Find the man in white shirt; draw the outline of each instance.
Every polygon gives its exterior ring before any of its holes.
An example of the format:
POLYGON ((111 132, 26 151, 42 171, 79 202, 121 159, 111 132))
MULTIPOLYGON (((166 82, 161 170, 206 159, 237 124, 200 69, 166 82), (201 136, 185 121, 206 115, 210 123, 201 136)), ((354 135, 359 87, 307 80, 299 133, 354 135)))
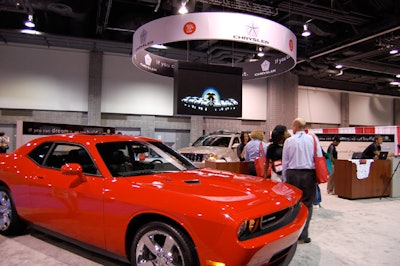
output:
MULTIPOLYGON (((306 243, 310 243, 311 239, 308 234, 308 228, 312 216, 313 206, 313 202, 316 192, 316 181, 314 157, 314 143, 313 136, 305 132, 306 121, 301 118, 296 118, 292 123, 293 135, 286 140, 283 147, 282 162, 283 169, 282 174, 282 178, 288 183, 297 187, 303 191, 302 201, 308 209, 309 212, 306 224, 298 240, 306 243)), ((317 139, 317 155, 322 157, 322 150, 317 139)))

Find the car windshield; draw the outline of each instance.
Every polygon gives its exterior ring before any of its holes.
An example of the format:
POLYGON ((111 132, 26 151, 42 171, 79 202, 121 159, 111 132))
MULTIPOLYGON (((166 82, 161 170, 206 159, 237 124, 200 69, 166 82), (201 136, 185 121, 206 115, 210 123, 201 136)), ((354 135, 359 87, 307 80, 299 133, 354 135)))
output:
POLYGON ((197 147, 200 146, 210 146, 225 147, 229 147, 229 145, 231 138, 230 136, 205 136, 201 137, 193 143, 193 146, 197 147))
POLYGON ((197 167, 184 157, 163 143, 157 142, 151 142, 128 141, 124 142, 115 142, 99 143, 96 146, 105 163, 113 176, 131 176, 151 174, 166 172, 174 172, 195 169, 197 167))

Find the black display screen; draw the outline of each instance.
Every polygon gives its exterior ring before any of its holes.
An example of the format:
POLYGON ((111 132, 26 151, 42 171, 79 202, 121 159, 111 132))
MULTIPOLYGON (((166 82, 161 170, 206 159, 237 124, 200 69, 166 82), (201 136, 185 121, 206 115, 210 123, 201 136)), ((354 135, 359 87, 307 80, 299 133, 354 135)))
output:
POLYGON ((179 62, 174 71, 175 106, 175 114, 180 115, 224 116, 225 117, 242 117, 242 68, 216 65, 192 63, 186 62, 179 62))

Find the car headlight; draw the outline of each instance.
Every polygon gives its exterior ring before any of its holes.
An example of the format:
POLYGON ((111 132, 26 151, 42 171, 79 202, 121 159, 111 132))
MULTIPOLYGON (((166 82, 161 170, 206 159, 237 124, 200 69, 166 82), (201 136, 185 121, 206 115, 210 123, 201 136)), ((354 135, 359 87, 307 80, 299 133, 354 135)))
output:
POLYGON ((260 218, 256 218, 258 219, 250 219, 243 222, 242 223, 239 228, 238 233, 238 235, 239 239, 240 239, 247 235, 255 233, 256 231, 260 229, 260 218))
POLYGON ((242 241, 256 237, 266 234, 283 227, 291 223, 297 216, 302 206, 300 201, 297 201, 294 206, 289 206, 286 208, 273 213, 269 213, 263 216, 257 218, 251 219, 246 220, 241 223, 238 229, 238 240, 242 241))
POLYGON ((210 160, 214 160, 213 161, 217 160, 217 155, 213 153, 211 153, 208 155, 208 159, 210 160))
POLYGON ((205 154, 204 156, 204 160, 216 161, 217 157, 214 153, 209 153, 211 154, 205 154))

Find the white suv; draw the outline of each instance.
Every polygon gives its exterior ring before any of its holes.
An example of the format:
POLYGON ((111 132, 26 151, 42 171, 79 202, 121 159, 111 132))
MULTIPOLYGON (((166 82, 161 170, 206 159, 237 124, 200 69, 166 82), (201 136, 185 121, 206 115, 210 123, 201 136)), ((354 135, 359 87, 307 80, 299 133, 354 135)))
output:
POLYGON ((182 148, 178 150, 179 152, 193 162, 199 167, 204 167, 205 163, 205 160, 212 159, 217 161, 226 162, 239 161, 237 154, 237 148, 240 143, 240 133, 229 132, 223 131, 220 131, 202 136, 199 138, 189 147, 182 148))

